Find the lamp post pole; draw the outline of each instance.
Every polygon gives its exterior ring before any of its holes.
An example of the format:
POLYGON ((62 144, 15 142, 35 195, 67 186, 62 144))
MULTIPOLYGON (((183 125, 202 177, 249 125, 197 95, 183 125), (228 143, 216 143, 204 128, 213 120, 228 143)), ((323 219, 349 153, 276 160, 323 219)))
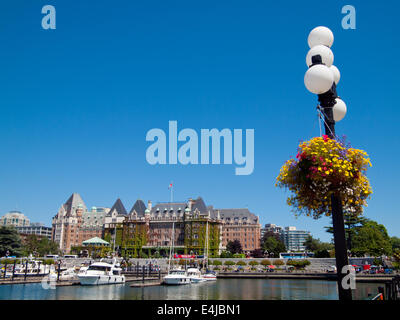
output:
MULTIPOLYGON (((337 277, 339 300, 352 300, 352 295, 351 288, 344 289, 342 283, 345 274, 342 273, 343 267, 349 265, 348 259, 345 233, 343 211, 341 198, 339 194, 332 194, 331 199, 333 230, 335 249, 335 253, 337 273, 337 277)), ((335 122, 333 118, 333 107, 335 104, 335 99, 337 98, 336 85, 334 83, 328 92, 318 95, 318 97, 325 121, 325 134, 332 139, 335 139, 335 122)))
MULTIPOLYGON (((304 79, 307 89, 311 92, 317 94, 320 105, 320 109, 324 118, 325 134, 332 139, 336 139, 335 132, 335 122, 341 120, 344 116, 346 112, 346 107, 343 101, 337 97, 336 86, 340 79, 340 73, 338 69, 332 65, 334 58, 333 54, 330 48, 333 43, 334 37, 332 32, 327 27, 317 27, 311 31, 308 38, 308 42, 310 49, 306 58, 306 62, 309 67, 304 79)), ((342 273, 345 270, 344 267, 349 265, 348 261, 344 222, 342 203, 341 197, 339 193, 333 193, 331 196, 331 205, 336 264, 339 300, 352 300, 351 286, 343 286, 343 281, 346 274, 342 273)))

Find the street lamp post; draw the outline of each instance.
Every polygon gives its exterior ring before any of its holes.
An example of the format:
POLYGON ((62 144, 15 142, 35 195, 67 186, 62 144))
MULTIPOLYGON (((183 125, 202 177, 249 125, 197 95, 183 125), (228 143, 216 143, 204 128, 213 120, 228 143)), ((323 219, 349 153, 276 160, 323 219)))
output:
MULTIPOLYGON (((335 122, 340 121, 345 116, 347 109, 345 103, 337 96, 336 87, 340 79, 340 72, 333 64, 334 56, 330 48, 333 43, 334 38, 331 30, 325 27, 317 27, 311 31, 308 38, 308 42, 310 49, 306 58, 306 62, 309 68, 306 73, 304 79, 306 88, 311 92, 318 95, 319 107, 324 119, 325 134, 332 139, 336 139, 335 132, 335 122)), ((345 275, 342 273, 343 267, 349 265, 348 260, 345 233, 342 203, 341 198, 339 194, 331 194, 331 202, 333 229, 335 248, 335 253, 337 272, 338 291, 340 300, 352 300, 352 295, 351 288, 344 289, 342 282, 345 275)))

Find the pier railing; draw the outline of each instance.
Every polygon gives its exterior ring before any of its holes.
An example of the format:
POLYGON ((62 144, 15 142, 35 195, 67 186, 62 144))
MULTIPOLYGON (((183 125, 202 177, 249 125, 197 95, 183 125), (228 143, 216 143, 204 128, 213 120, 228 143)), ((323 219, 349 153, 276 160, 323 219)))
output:
POLYGON ((385 283, 385 300, 400 300, 400 275, 396 275, 392 280, 385 283))

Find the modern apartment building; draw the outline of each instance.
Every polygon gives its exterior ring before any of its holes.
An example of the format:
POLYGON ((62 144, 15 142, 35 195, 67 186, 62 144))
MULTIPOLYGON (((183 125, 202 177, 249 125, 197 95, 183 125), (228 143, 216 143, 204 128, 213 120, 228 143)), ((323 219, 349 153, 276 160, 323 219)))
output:
POLYGON ((286 247, 289 252, 304 252, 306 248, 305 249, 304 243, 309 235, 311 235, 309 231, 298 230, 293 226, 288 226, 290 227, 285 227, 285 228, 282 233, 282 239, 285 244, 286 247))
POLYGON ((39 238, 43 238, 44 237, 48 238, 50 240, 52 236, 52 229, 51 227, 47 227, 40 223, 33 223, 28 226, 24 226, 16 227, 17 231, 24 237, 26 237, 29 235, 35 235, 39 238))

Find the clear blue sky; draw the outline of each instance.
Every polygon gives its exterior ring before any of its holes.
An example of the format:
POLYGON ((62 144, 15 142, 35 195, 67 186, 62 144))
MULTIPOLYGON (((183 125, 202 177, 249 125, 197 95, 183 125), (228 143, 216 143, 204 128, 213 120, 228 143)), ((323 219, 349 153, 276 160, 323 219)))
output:
POLYGON ((364 149, 370 154, 373 166, 368 173, 374 192, 364 215, 385 225, 391 235, 400 236, 400 220, 398 216, 400 136, 398 123, 399 111, 399 4, 394 1, 379 4, 362 1, 351 1, 357 12, 357 30, 341 29, 341 7, 349 3, 342 1, 275 2, 259 1, 46 1, 2 1, 0 10, 0 215, 16 208, 22 211, 32 220, 50 225, 51 219, 72 192, 79 192, 88 206, 111 206, 118 196, 129 210, 137 198, 156 201, 169 201, 168 183, 174 182, 174 199, 181 200, 201 195, 207 203, 219 208, 247 207, 260 216, 262 224, 273 223, 284 226, 292 225, 311 231, 314 236, 326 241, 331 237, 322 228, 330 223, 327 217, 318 221, 305 217, 295 218, 285 201, 287 194, 273 185, 282 163, 296 153, 298 141, 319 135, 316 111, 317 97, 306 90, 303 83, 308 32, 315 27, 324 24, 334 32, 335 65, 340 69, 342 77, 337 91, 347 104, 348 115, 336 127, 338 135, 346 134, 354 147, 364 149), (145 160, 147 130, 154 128, 168 129, 168 120, 178 120, 178 129, 246 128, 255 129, 255 170, 251 176, 236 176, 232 165, 185 166, 181 165, 151 166, 145 160), (57 17, 56 30, 43 30, 41 8, 47 4, 55 5, 57 17))

